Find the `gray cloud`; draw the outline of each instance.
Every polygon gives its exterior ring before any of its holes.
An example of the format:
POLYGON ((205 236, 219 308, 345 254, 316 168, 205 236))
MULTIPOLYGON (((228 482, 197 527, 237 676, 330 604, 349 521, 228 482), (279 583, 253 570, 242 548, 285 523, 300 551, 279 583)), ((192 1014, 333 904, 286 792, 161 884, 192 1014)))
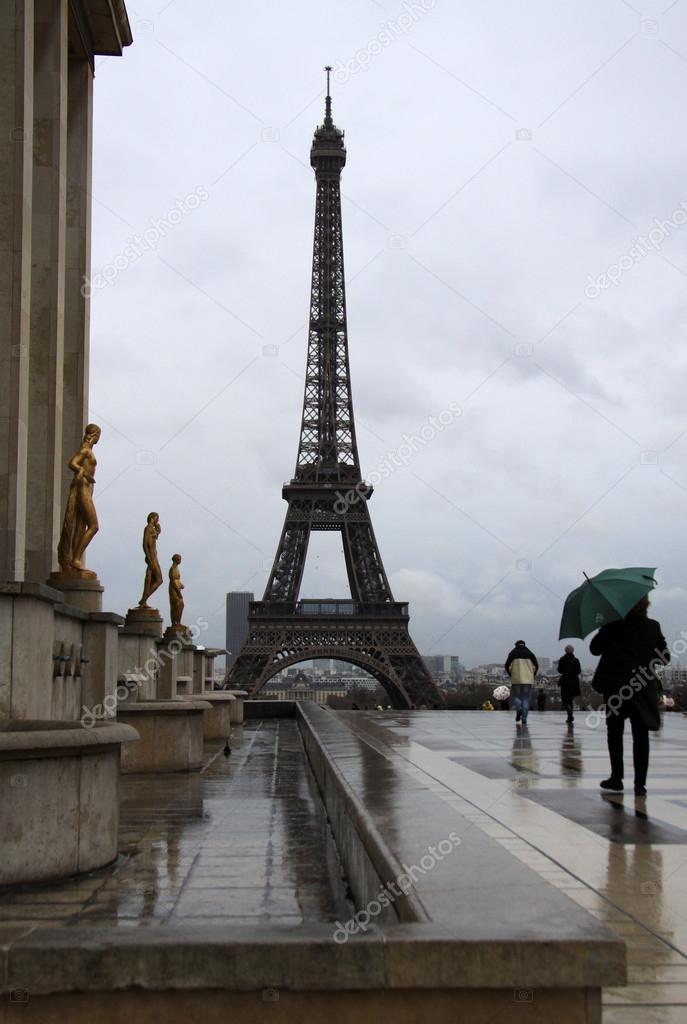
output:
MULTIPOLYGON (((518 634, 542 654, 556 653, 560 600, 587 573, 615 564, 658 564, 661 584, 653 603, 669 637, 685 626, 686 559, 680 526, 687 507, 687 417, 684 412, 687 224, 592 300, 584 288, 686 198, 682 97, 687 81, 687 6, 644 1, 641 15, 622 2, 464 3, 439 2, 347 81, 333 85, 335 120, 347 131, 348 161, 342 184, 353 392, 364 473, 452 400, 462 405, 463 415, 376 488, 370 510, 396 597, 411 602, 412 630, 421 650, 460 654, 467 663, 500 659, 518 634)), ((315 184, 308 160, 312 131, 322 115, 323 63, 352 60, 403 7, 362 1, 231 7, 221 3, 156 5, 143 0, 131 14, 136 42, 121 60, 99 60, 96 82, 93 269, 103 268, 148 226, 200 186, 209 196, 92 298, 91 417, 102 424, 97 490, 101 529, 90 558, 105 583, 107 606, 120 612, 137 602, 142 576, 140 536, 148 510, 161 513, 161 554, 181 551, 189 616, 210 619, 209 641, 222 644, 224 593, 246 587, 261 595, 282 525, 281 485, 293 472, 301 410, 315 184)), ((345 577, 337 539, 316 537, 304 582, 305 596, 329 596, 343 589, 345 577)))

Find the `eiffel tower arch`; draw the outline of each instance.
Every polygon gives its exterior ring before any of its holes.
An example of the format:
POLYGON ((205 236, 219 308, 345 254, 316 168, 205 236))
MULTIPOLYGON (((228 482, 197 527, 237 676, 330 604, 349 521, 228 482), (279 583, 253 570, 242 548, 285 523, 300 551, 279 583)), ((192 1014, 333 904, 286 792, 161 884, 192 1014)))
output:
POLYGON ((340 185, 340 176, 346 160, 343 132, 332 121, 328 68, 324 123, 316 129, 310 155, 316 178, 316 203, 307 358, 301 430, 294 476, 281 492, 288 505, 283 530, 262 601, 251 602, 248 634, 224 684, 256 694, 279 670, 305 659, 332 658, 348 661, 368 671, 383 685, 393 707, 442 707, 444 702, 408 632, 408 604, 394 601, 374 534, 368 506, 374 488, 363 480, 358 457, 349 368, 340 185), (351 595, 351 600, 298 600, 310 536, 315 531, 340 531, 351 595))

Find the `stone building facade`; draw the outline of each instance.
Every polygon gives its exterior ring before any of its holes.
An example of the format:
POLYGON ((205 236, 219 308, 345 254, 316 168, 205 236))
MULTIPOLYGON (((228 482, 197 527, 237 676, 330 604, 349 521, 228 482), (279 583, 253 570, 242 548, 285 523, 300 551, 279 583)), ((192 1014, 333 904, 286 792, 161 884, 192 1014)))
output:
POLYGON ((6 0, 0 6, 0 447, 0 581, 44 583, 56 566, 57 539, 69 484, 67 462, 79 445, 88 416, 89 303, 83 283, 90 270, 91 174, 94 65, 96 54, 120 55, 133 39, 122 0, 6 0))

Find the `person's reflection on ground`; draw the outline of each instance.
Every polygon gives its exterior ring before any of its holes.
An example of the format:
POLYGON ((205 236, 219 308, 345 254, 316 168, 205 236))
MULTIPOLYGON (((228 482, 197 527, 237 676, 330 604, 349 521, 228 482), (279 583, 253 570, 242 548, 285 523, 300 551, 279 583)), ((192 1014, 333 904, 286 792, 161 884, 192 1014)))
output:
POLYGON ((524 781, 531 775, 538 775, 539 760, 536 750, 532 747, 532 742, 527 725, 523 725, 522 729, 514 736, 511 757, 511 764, 521 773, 520 779, 524 781))
POLYGON ((628 912, 637 915, 645 922, 660 931, 666 931, 666 923, 662 920, 665 910, 662 900, 664 870, 662 850, 649 844, 610 842, 608 848, 606 879, 602 883, 602 889, 607 899, 628 912))
POLYGON ((582 772, 582 767, 581 744, 575 737, 574 730, 570 725, 563 734, 560 753, 560 759, 561 775, 564 777, 577 776, 581 776, 582 772))
POLYGON ((602 792, 601 797, 602 802, 607 808, 609 813, 610 837, 614 843, 623 844, 650 843, 652 834, 651 821, 648 813, 646 796, 630 796, 630 794, 602 792))

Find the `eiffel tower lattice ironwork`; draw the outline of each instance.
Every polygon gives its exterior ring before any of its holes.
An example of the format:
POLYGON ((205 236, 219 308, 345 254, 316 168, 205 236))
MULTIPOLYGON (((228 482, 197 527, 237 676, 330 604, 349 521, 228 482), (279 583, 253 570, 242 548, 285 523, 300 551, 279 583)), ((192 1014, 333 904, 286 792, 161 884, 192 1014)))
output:
POLYGON ((377 545, 367 503, 374 489, 362 479, 357 449, 349 370, 340 187, 340 176, 346 160, 343 132, 333 125, 328 72, 324 123, 316 129, 310 156, 317 183, 308 346, 303 411, 295 475, 281 490, 288 507, 280 542, 262 601, 250 603, 248 634, 225 680, 228 687, 245 689, 253 696, 281 669, 310 658, 331 658, 345 660, 365 669, 381 683, 395 708, 443 706, 442 698, 408 632, 408 604, 394 601, 377 545), (310 534, 313 530, 340 531, 351 594, 351 600, 298 600, 310 534))

